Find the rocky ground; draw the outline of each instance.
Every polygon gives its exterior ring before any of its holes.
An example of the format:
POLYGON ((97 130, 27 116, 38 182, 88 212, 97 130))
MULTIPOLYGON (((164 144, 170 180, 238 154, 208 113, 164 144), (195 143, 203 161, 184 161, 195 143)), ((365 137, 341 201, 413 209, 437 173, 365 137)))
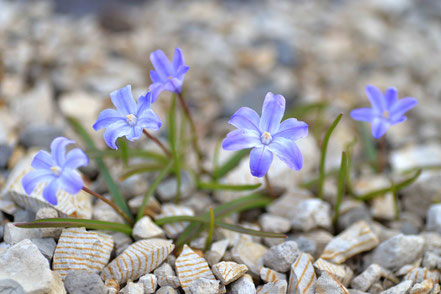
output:
MULTIPOLYGON (((69 15, 55 13, 51 2, 25 2, 0 0, 0 232, 0 293, 202 293, 417 293, 439 293, 441 262, 441 204, 435 204, 441 200, 441 140, 441 82, 441 3, 435 0, 300 1, 151 1, 135 6, 107 6, 95 14, 69 15), (191 176, 184 173, 181 204, 173 204, 177 181, 171 177, 161 183, 149 205, 153 213, 137 222, 131 238, 121 233, 99 232, 77 228, 19 229, 13 223, 50 217, 69 216, 123 222, 104 202, 94 201, 82 192, 74 197, 63 197, 56 208, 39 201, 41 189, 28 198, 19 183, 36 151, 47 148, 54 137, 63 135, 74 139, 83 147, 81 139, 69 126, 66 116, 75 117, 87 128, 100 148, 106 148, 101 133, 93 131, 92 126, 101 110, 110 106, 109 93, 130 83, 137 97, 149 87, 150 53, 159 48, 171 56, 176 46, 182 49, 190 69, 185 81, 185 90, 207 157, 205 165, 210 168, 216 143, 230 128, 225 122, 238 107, 246 106, 259 110, 266 92, 283 93, 291 110, 308 105, 324 105, 321 109, 298 115, 310 125, 310 136, 298 143, 306 161, 301 172, 291 172, 275 162, 269 173, 272 183, 285 192, 264 210, 255 210, 230 217, 229 221, 259 230, 287 234, 288 240, 253 237, 224 230, 217 231, 210 250, 203 252, 206 234, 194 240, 179 253, 172 253, 175 240, 187 224, 179 223, 158 227, 151 219, 175 215, 201 215, 210 207, 246 194, 238 192, 209 193, 196 190, 191 176), (367 83, 382 88, 396 86, 400 97, 412 96, 418 99, 418 106, 410 111, 406 122, 388 130, 389 165, 383 174, 374 174, 367 163, 358 125, 348 115, 350 110, 368 103, 363 91, 367 83), (317 176, 320 143, 325 129, 340 112, 345 114, 330 141, 326 165, 329 170, 339 167, 341 153, 355 137, 351 178, 354 192, 360 194, 391 185, 389 178, 400 179, 412 167, 429 166, 415 182, 398 193, 399 215, 397 219, 392 192, 362 203, 349 195, 343 200, 338 225, 332 226, 336 194, 336 179, 330 176, 326 181, 324 201, 301 185, 317 176)), ((144 194, 154 179, 151 175, 138 175, 117 183, 133 212, 139 208, 144 194)), ((248 160, 244 161, 224 179, 227 184, 250 184, 260 181, 249 175, 248 160)), ((108 196, 107 187, 95 163, 83 171, 89 187, 108 196)), ((155 104, 155 110, 164 121, 170 99, 165 93, 155 104)), ((123 169, 119 160, 107 159, 114 179, 118 179, 123 169)), ((129 145, 148 149, 156 147, 145 139, 129 145)), ((231 155, 227 152, 220 152, 221 161, 231 155)), ((157 134, 164 140, 166 129, 157 134)))

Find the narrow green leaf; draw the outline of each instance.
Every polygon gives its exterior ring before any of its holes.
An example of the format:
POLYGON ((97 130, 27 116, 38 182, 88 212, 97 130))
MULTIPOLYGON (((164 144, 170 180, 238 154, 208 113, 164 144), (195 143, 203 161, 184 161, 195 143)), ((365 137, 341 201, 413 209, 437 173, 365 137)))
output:
POLYGON ((222 139, 220 138, 219 138, 216 143, 214 152, 213 161, 213 171, 214 171, 212 176, 213 180, 216 180, 215 173, 219 168, 219 157, 222 143, 222 139))
POLYGON ((337 198, 335 206, 335 210, 333 220, 334 225, 337 225, 339 216, 340 205, 341 205, 343 198, 344 195, 345 181, 347 177, 347 159, 346 152, 342 152, 340 169, 338 177, 337 192, 337 198))
POLYGON ((370 131, 367 127, 365 123, 361 122, 359 123, 362 137, 362 141, 364 146, 365 153, 372 168, 375 173, 376 173, 378 164, 377 163, 378 153, 376 148, 375 143, 370 131))
POLYGON ((181 176, 179 158, 176 141, 177 143, 176 120, 176 95, 173 95, 171 104, 168 116, 169 134, 169 141, 172 154, 173 158, 175 172, 177 184, 176 196, 175 197, 175 202, 179 204, 181 189, 181 181, 182 183, 181 176))
POLYGON ((254 190, 260 187, 261 185, 260 183, 251 185, 230 185, 220 184, 216 182, 199 182, 197 185, 199 189, 208 190, 222 190, 237 191, 241 191, 254 190))
POLYGON ((249 153, 249 149, 244 149, 234 153, 227 161, 218 168, 213 171, 213 179, 218 179, 222 178, 232 170, 239 165, 241 160, 249 153))
POLYGON ((237 225, 229 224, 224 222, 218 221, 215 222, 216 226, 222 228, 233 231, 241 233, 260 237, 271 238, 287 238, 287 236, 283 234, 267 232, 259 231, 245 228, 237 225))
POLYGON ((120 152, 124 167, 127 167, 128 163, 128 145, 126 140, 124 139, 126 138, 121 138, 118 140, 119 144, 120 152))
POLYGON ((422 170, 441 170, 441 165, 421 165, 423 166, 418 166, 407 169, 402 172, 402 174, 410 174, 416 172, 416 171, 421 169, 422 170))
POLYGON ((214 231, 215 223, 215 217, 213 208, 210 207, 209 212, 210 216, 210 220, 208 234, 205 245, 205 251, 208 251, 210 247, 214 231))
POLYGON ((128 178, 137 174, 145 173, 150 172, 156 172, 160 171, 164 169, 166 165, 165 164, 151 163, 143 163, 141 164, 133 165, 129 168, 123 171, 122 175, 120 177, 121 180, 124 180, 128 178))
POLYGON ((49 218, 45 219, 36 220, 32 222, 18 223, 14 224, 18 227, 25 228, 37 228, 60 227, 84 227, 89 229, 106 230, 121 232, 131 236, 132 229, 129 225, 118 223, 86 219, 62 218, 49 218))
MULTIPOLYGON (((103 176, 108 187, 110 193, 114 200, 116 205, 122 210, 133 220, 133 217, 127 204, 125 200, 119 191, 117 186, 113 180, 110 174, 104 161, 100 157, 96 157, 95 160, 98 167, 100 171, 103 176)), ((95 144, 90 136, 84 128, 79 121, 72 117, 67 117, 68 121, 73 128, 82 138, 88 149, 93 151, 97 151, 95 144)))
POLYGON ((322 143, 321 152, 321 157, 319 171, 319 177, 318 196, 321 200, 323 197, 323 188, 325 180, 325 165, 327 149, 330 137, 332 133, 338 124, 344 114, 340 113, 331 125, 327 131, 325 135, 322 143))
POLYGON ((391 184, 391 189, 393 197, 394 209, 394 217, 396 221, 398 221, 400 217, 400 214, 398 202, 398 196, 395 184, 393 180, 393 179, 390 180, 391 184))
POLYGON ((351 141, 345 146, 346 154, 347 167, 346 174, 346 185, 347 194, 349 195, 353 195, 353 190, 351 174, 352 162, 352 158, 353 148, 355 145, 357 141, 356 137, 354 137, 352 141, 351 141))

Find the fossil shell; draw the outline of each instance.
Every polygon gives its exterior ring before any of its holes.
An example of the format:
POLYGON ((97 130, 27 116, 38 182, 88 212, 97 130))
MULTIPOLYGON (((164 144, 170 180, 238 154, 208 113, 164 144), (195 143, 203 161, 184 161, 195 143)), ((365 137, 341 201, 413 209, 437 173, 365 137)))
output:
POLYGON ((412 269, 411 269, 405 276, 403 280, 410 280, 414 282, 412 283, 420 283, 427 279, 431 279, 438 284, 439 280, 440 274, 437 270, 430 271, 429 269, 421 267, 417 267, 412 269))
POLYGON ((101 275, 104 280, 111 279, 115 279, 121 284, 125 283, 129 280, 136 280, 141 276, 151 272, 154 269, 162 263, 174 248, 174 246, 171 241, 162 239, 147 239, 138 241, 131 245, 109 264, 104 269, 101 275))
POLYGON ((352 270, 348 267, 345 265, 337 265, 327 261, 321 258, 318 258, 314 264, 315 268, 321 271, 325 271, 337 278, 344 286, 348 286, 349 282, 352 280, 353 274, 352 270))
POLYGON ((426 279, 420 283, 416 283, 412 288, 410 291, 410 294, 427 294, 431 292, 434 287, 434 281, 431 279, 426 279))
POLYGON ((259 269, 260 277, 264 282, 268 283, 273 282, 277 280, 286 280, 286 275, 283 273, 281 273, 266 267, 260 266, 259 269))
POLYGON ((161 287, 164 286, 169 286, 173 288, 177 288, 181 286, 180 283, 180 282, 177 276, 157 276, 157 279, 158 283, 161 287))
POLYGON ((105 282, 105 286, 108 288, 114 289, 115 294, 116 292, 117 294, 120 289, 120 286, 116 280, 110 279, 111 280, 106 280, 105 282))
POLYGON ((379 243, 377 236, 372 231, 365 221, 359 221, 351 226, 340 234, 331 240, 325 248, 321 256, 321 258, 337 264, 341 264, 348 259, 362 252, 370 250, 376 247, 379 243))
MULTIPOLYGON (((196 253, 188 246, 185 244, 183 249, 176 261, 176 270, 181 286, 186 293, 190 293, 190 286, 191 282, 198 279, 203 278, 211 280, 216 280, 205 259, 201 257, 196 253)), ((224 292, 223 290, 219 292, 224 292)))
POLYGON ((311 293, 311 294, 315 293, 316 276, 313 265, 313 259, 309 254, 305 253, 300 253, 296 261, 292 264, 290 272, 289 282, 288 289, 287 293, 291 294, 292 293, 308 294, 311 293))
POLYGON ((287 291, 287 284, 286 280, 276 280, 276 281, 268 283, 262 286, 259 286, 257 289, 256 294, 267 294, 290 293, 288 292, 287 291))
MULTIPOLYGON (((156 219, 173 216, 193 216, 194 214, 193 209, 183 206, 172 204, 166 204, 162 206, 162 210, 161 214, 157 215, 156 219)), ((189 223, 187 222, 174 222, 176 223, 171 223, 163 225, 163 228, 169 238, 174 238, 178 236, 182 232, 183 232, 189 223)))
POLYGON ((222 282, 222 284, 226 285, 238 279, 242 276, 248 271, 248 267, 247 266, 242 264, 238 264, 234 262, 228 262, 222 261, 222 262, 215 264, 212 268, 213 272, 218 279, 222 282))
POLYGON ((0 210, 4 211, 7 213, 11 214, 17 209, 16 205, 36 213, 39 209, 49 207, 56 209, 59 213, 61 217, 68 216, 85 219, 92 217, 92 209, 91 196, 85 192, 81 191, 75 195, 67 193, 60 189, 57 193, 58 204, 54 206, 48 203, 42 196, 43 189, 46 187, 47 183, 40 183, 29 196, 27 195, 22 185, 22 177, 33 169, 30 164, 33 158, 34 153, 32 156, 27 156, 14 168, 9 177, 4 189, 2 190, 0 198, 0 210))
POLYGON ((69 228, 63 230, 54 253, 52 266, 53 270, 59 273, 64 280, 69 271, 80 270, 84 270, 93 273, 99 273, 105 267, 109 260, 114 243, 111 236, 101 233, 92 231, 88 232, 85 228, 69 228))

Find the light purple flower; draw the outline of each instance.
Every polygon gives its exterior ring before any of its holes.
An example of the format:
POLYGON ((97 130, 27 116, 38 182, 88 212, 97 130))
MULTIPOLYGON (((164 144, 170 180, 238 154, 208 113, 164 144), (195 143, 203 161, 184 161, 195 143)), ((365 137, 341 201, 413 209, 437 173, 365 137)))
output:
POLYGON ((117 138, 125 136, 130 141, 138 140, 141 136, 144 128, 156 131, 161 127, 162 123, 160 119, 150 107, 152 102, 152 92, 149 92, 139 98, 137 104, 132 95, 131 86, 129 85, 115 91, 110 94, 112 102, 116 107, 116 109, 107 109, 101 112, 97 120, 93 126, 95 130, 106 128, 104 135, 105 141, 110 148, 114 149, 118 149, 115 143, 117 138))
POLYGON ((354 120, 371 122, 371 128, 372 136, 377 139, 383 136, 390 126, 404 122, 407 118, 404 114, 413 107, 417 105, 417 99, 410 97, 408 97, 398 100, 397 90, 394 88, 388 88, 384 94, 376 87, 371 85, 367 85, 365 90, 372 106, 372 108, 361 108, 353 110, 350 115, 354 120))
POLYGON ((299 121, 294 118, 287 119, 281 123, 285 109, 285 98, 280 95, 275 95, 269 91, 266 96, 263 104, 261 117, 253 110, 247 107, 240 108, 231 118, 229 123, 238 128, 228 134, 221 144, 224 150, 237 150, 249 148, 253 148, 250 154, 250 168, 252 176, 263 177, 267 172, 272 162, 274 154, 290 168, 294 170, 301 170, 303 163, 303 157, 295 141, 308 135, 308 126, 305 122, 299 121))
POLYGON ((29 196, 39 183, 46 182, 49 184, 43 189, 43 198, 53 205, 57 205, 57 190, 61 189, 71 194, 76 194, 83 188, 83 181, 80 174, 75 170, 81 166, 87 166, 89 161, 87 156, 81 149, 77 148, 70 150, 66 155, 66 146, 75 142, 64 137, 56 137, 51 144, 51 154, 41 149, 34 158, 31 165, 34 169, 23 177, 22 182, 23 188, 29 196))
POLYGON ((153 93, 152 97, 153 97, 152 103, 154 103, 159 95, 163 90, 176 93, 180 93, 182 90, 182 85, 184 81, 185 73, 189 70, 189 66, 185 65, 183 54, 181 48, 176 48, 172 63, 170 62, 162 50, 157 50, 150 55, 150 59, 155 69, 150 71, 150 76, 153 83, 150 87, 150 89, 153 93))

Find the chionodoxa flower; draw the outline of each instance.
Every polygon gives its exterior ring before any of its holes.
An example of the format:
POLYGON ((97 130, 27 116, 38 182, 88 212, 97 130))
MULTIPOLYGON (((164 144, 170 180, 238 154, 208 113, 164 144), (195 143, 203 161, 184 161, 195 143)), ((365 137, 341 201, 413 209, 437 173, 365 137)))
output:
POLYGON ((138 99, 138 103, 136 103, 132 95, 131 86, 129 85, 115 91, 110 94, 112 102, 116 107, 116 109, 107 109, 102 111, 99 116, 93 127, 96 131, 105 127, 104 139, 108 146, 113 149, 118 149, 116 142, 117 138, 125 136, 130 141, 138 140, 141 136, 144 128, 156 131, 161 127, 162 123, 160 119, 154 111, 150 108, 152 101, 152 92, 148 92, 143 96, 138 99))
POLYGON ((407 118, 404 114, 413 107, 417 105, 417 101, 415 98, 409 97, 398 99, 397 89, 391 87, 387 89, 384 95, 376 86, 368 85, 365 90, 372 107, 373 108, 364 108, 354 109, 350 114, 353 120, 371 122, 371 128, 372 136, 377 139, 383 136, 390 126, 404 122, 407 118))
POLYGON ((303 165, 303 157, 295 141, 302 138, 306 137, 308 133, 308 125, 304 122, 291 118, 281 122, 285 109, 285 98, 281 95, 275 95, 269 91, 266 96, 263 104, 261 117, 253 110, 247 107, 240 108, 231 118, 229 123, 238 128, 228 134, 222 143, 222 147, 226 150, 237 150, 249 148, 253 148, 250 153, 250 170, 252 175, 258 177, 263 177, 268 171, 273 159, 273 153, 277 156, 290 168, 294 170, 300 170, 303 165))
POLYGON ((76 194, 83 188, 83 181, 81 175, 76 169, 82 166, 87 166, 89 161, 87 156, 80 148, 75 148, 71 150, 66 154, 66 146, 75 142, 64 137, 56 137, 50 145, 51 154, 41 149, 34 158, 31 165, 34 169, 25 175, 22 180, 23 187, 26 193, 30 195, 40 182, 48 183, 43 192, 43 198, 52 205, 57 205, 57 190, 61 189, 71 194, 76 194))

